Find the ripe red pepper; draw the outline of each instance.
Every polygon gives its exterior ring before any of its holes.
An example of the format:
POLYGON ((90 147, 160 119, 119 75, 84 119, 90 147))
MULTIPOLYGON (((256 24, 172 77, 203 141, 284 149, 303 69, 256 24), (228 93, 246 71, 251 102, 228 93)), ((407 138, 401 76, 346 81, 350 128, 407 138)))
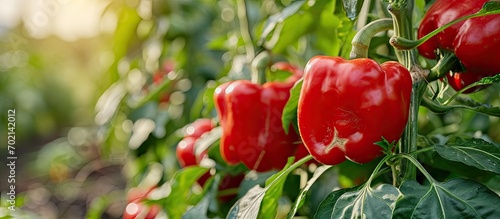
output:
MULTIPOLYGON (((207 155, 207 151, 203 151, 202 153, 197 155, 195 152, 195 144, 198 139, 205 133, 209 131, 215 127, 211 119, 202 118, 196 120, 192 123, 186 127, 185 131, 184 138, 178 145, 176 150, 176 154, 181 167, 186 167, 195 165, 199 165, 201 160, 207 155)), ((218 199, 223 202, 229 201, 238 195, 233 191, 238 189, 240 184, 243 180, 245 176, 244 174, 232 175, 226 174, 223 178, 219 185, 218 199)), ((198 182, 202 187, 211 175, 210 173, 206 173, 199 178, 198 182)))
POLYGON ((177 146, 176 150, 176 154, 181 167, 185 167, 194 165, 198 165, 201 160, 206 153, 204 155, 203 153, 196 157, 195 150, 195 142, 206 132, 210 131, 214 126, 211 120, 212 119, 202 118, 198 119, 191 124, 187 126, 185 131, 184 138, 177 146))
MULTIPOLYGON (((207 156, 205 151, 198 155, 196 155, 195 150, 195 144, 198 139, 206 132, 210 131, 214 126, 211 120, 212 119, 202 118, 196 120, 191 124, 187 126, 185 131, 184 138, 178 144, 176 149, 176 153, 177 159, 181 167, 185 167, 189 166, 198 165, 203 158, 203 157, 207 156)), ((206 181, 210 177, 210 173, 206 173, 197 181, 202 187, 206 181)))
POLYGON ((408 116, 412 83, 409 71, 399 63, 390 61, 380 65, 371 59, 363 58, 346 61, 339 57, 318 56, 311 59, 306 66, 298 106, 298 120, 299 132, 306 147, 316 160, 324 164, 335 165, 343 162, 347 158, 358 163, 367 163, 382 154, 382 148, 373 143, 381 141, 383 137, 390 142, 397 141, 400 137, 407 122, 408 116))
POLYGON ((289 127, 289 135, 285 134, 281 123, 282 112, 290 95, 290 89, 298 78, 297 74, 302 72, 293 70, 293 79, 289 79, 284 82, 268 82, 263 85, 255 84, 246 80, 241 80, 224 83, 217 87, 214 96, 214 100, 217 112, 223 132, 220 145, 221 155, 226 162, 231 165, 237 164, 241 162, 249 168, 261 172, 283 168, 286 163, 289 156, 293 156, 300 143, 300 139, 297 133, 294 131, 292 126, 289 127))
POLYGON ((126 207, 123 214, 123 219, 138 219, 136 218, 152 219, 156 218, 156 217, 160 210, 161 209, 159 205, 153 205, 149 206, 143 203, 138 201, 134 201, 134 202, 129 203, 126 207))
MULTIPOLYGON (((418 47, 420 54, 429 59, 437 59, 435 54, 437 49, 449 51, 455 54, 465 69, 463 73, 457 72, 447 75, 448 82, 455 90, 459 90, 479 80, 484 77, 491 76, 500 73, 500 49, 500 41, 498 37, 500 34, 500 15, 490 15, 469 19, 456 24, 439 33, 418 47)), ((489 0, 460 1, 460 0, 437 0, 429 9, 426 13, 420 25, 418 32, 418 37, 420 38, 445 24, 464 16, 475 13, 481 9, 483 4, 489 0)), ((473 92, 479 89, 471 89, 463 93, 473 92)))
POLYGON ((161 209, 160 205, 154 204, 149 206, 142 202, 146 199, 148 194, 152 192, 156 187, 152 187, 147 189, 134 187, 129 190, 127 194, 127 205, 124 211, 122 219, 133 219, 140 218, 151 219, 155 218, 161 209))

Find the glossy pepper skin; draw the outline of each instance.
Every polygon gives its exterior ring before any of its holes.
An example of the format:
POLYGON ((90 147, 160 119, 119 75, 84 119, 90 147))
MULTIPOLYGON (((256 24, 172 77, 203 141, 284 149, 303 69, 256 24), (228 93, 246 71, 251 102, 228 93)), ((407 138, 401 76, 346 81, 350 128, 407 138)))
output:
POLYGON ((302 89, 299 97, 298 110, 298 120, 299 132, 306 147, 316 160, 323 164, 334 165, 344 162, 346 158, 358 163, 367 163, 382 154, 382 148, 374 144, 384 138, 390 142, 397 141, 400 137, 407 122, 408 116, 412 83, 410 74, 405 67, 396 62, 387 62, 380 65, 371 59, 361 58, 347 61, 339 57, 317 56, 311 59, 306 66, 302 89))
MULTIPOLYGON (((206 152, 201 152, 203 153, 197 155, 195 152, 195 144, 198 139, 205 133, 209 131, 214 128, 214 125, 210 119, 205 118, 201 118, 196 120, 192 123, 187 126, 184 134, 184 138, 179 142, 176 148, 176 153, 177 159, 181 167, 186 167, 195 165, 199 165, 200 162, 206 154, 206 152)), ((206 173, 197 181, 202 187, 211 175, 206 173)))
MULTIPOLYGON (((231 165, 237 164, 241 162, 249 168, 261 172, 283 168, 287 161, 287 157, 294 156, 298 147, 303 147, 299 137, 291 125, 289 128, 289 135, 285 134, 282 125, 281 119, 283 109, 290 96, 290 90, 294 84, 302 75, 302 70, 296 66, 283 62, 275 63, 272 68, 293 73, 288 79, 283 82, 268 82, 262 85, 256 84, 246 80, 239 80, 222 84, 216 88, 214 95, 214 102, 223 132, 220 145, 221 155, 226 162, 231 165)), ((299 159, 306 155, 301 153, 299 159)))
MULTIPOLYGON (((420 54, 425 57, 431 59, 437 59, 435 53, 437 49, 449 51, 455 54, 465 69, 463 73, 455 72, 447 75, 448 82, 455 90, 459 90, 479 80, 484 77, 491 76, 500 73, 500 37, 500 15, 490 15, 481 17, 469 19, 456 24, 439 33, 418 47, 420 54)), ((464 16, 475 13, 481 9, 483 4, 488 0, 461 1, 463 0, 437 0, 429 9, 426 13, 418 29, 418 37, 420 38, 445 24, 464 16)), ((480 88, 466 90, 464 93, 470 93, 479 90, 480 88)))

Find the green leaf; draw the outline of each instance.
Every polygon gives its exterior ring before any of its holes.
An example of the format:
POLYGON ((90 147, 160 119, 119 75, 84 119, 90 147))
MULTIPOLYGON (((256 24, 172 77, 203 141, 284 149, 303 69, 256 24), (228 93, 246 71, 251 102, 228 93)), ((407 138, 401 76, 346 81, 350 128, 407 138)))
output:
POLYGON ((250 172, 248 177, 240 184, 239 191, 239 196, 241 197, 243 196, 251 189, 256 185, 260 185, 261 187, 265 187, 265 183, 268 178, 278 172, 278 171, 273 170, 275 171, 261 172, 263 173, 254 172, 250 172))
POLYGON ((188 219, 192 218, 201 219, 207 219, 207 212, 209 207, 210 201, 215 199, 215 195, 217 192, 220 179, 220 175, 217 175, 211 182, 210 188, 209 190, 198 204, 191 208, 184 214, 182 216, 183 219, 188 219))
MULTIPOLYGON (((466 109, 481 113, 486 115, 500 117, 500 107, 495 107, 488 104, 480 103, 468 98, 463 98, 456 96, 456 101, 462 105, 442 105, 436 101, 432 100, 427 97, 423 97, 421 104, 432 111, 438 113, 442 113, 447 112, 453 109, 466 109)), ((447 102, 451 101, 451 99, 446 101, 447 102)))
POLYGON ((482 13, 493 12, 497 10, 500 10, 500 2, 494 1, 489 1, 485 3, 484 4, 481 9, 478 13, 482 13))
MULTIPOLYGON (((318 19, 319 24, 316 24, 317 28, 314 32, 314 46, 318 48, 325 53, 323 55, 334 56, 338 56, 341 49, 341 46, 345 43, 342 40, 345 31, 341 30, 342 24, 346 25, 343 27, 349 26, 342 22, 340 18, 336 16, 336 14, 332 13, 335 9, 335 3, 327 4, 322 12, 321 11, 320 19, 318 19)), ((349 45, 351 43, 345 42, 349 45)))
POLYGON ((214 108, 214 104, 213 97, 216 87, 220 84, 212 80, 211 80, 207 82, 206 81, 205 85, 198 93, 195 100, 192 105, 190 111, 190 118, 194 120, 195 119, 201 117, 211 117, 211 114, 214 108))
POLYGON ((383 150, 384 154, 389 155, 393 153, 394 152, 392 152, 395 145, 394 141, 393 143, 388 142, 383 136, 382 139, 382 140, 378 142, 375 142, 374 144, 379 146, 384 149, 383 150))
POLYGON ((190 118, 193 120, 200 117, 200 112, 202 112, 204 107, 204 94, 206 93, 207 87, 208 86, 204 86, 203 88, 199 90, 198 94, 197 94, 195 99, 191 106, 190 113, 190 118))
POLYGON ((283 192, 284 185, 287 177, 295 168, 289 167, 294 161, 294 157, 290 157, 285 167, 279 172, 273 175, 266 180, 266 188, 269 188, 265 193, 261 207, 261 212, 260 210, 259 218, 276 218, 278 204, 283 192))
POLYGON ((195 196, 191 191, 192 187, 197 180, 199 178, 209 170, 203 167, 195 166, 191 166, 182 169, 176 172, 176 173, 170 181, 170 194, 164 199, 165 203, 165 208, 169 217, 174 218, 180 218, 190 205, 195 204, 192 200, 197 200, 192 198, 195 196))
POLYGON ((225 35, 218 36, 211 39, 206 45, 207 48, 213 50, 228 50, 228 48, 227 43, 229 34, 223 34, 225 35))
POLYGON ((481 170, 484 170, 500 174, 500 147, 492 144, 481 139, 472 139, 464 140, 460 138, 456 138, 456 139, 446 143, 446 145, 439 144, 435 146, 437 153, 442 157, 448 160, 461 162, 467 165, 475 167, 481 170))
POLYGON ((294 7, 298 7, 298 4, 301 4, 300 10, 296 11, 291 15, 288 16, 284 19, 279 20, 274 26, 270 27, 271 31, 270 32, 266 26, 258 45, 263 45, 267 48, 272 48, 272 54, 282 54, 291 44, 296 44, 301 37, 317 28, 317 24, 326 5, 331 3, 334 1, 314 1, 313 4, 304 4, 304 2, 299 2, 295 3, 294 7))
POLYGON ((282 119, 283 128, 286 134, 288 134, 290 124, 295 121, 297 120, 297 110, 300 93, 301 88, 303 83, 303 79, 299 79, 291 89, 290 92, 290 96, 283 110, 282 119))
POLYGON ((487 77, 485 77, 478 81, 468 86, 469 87, 479 86, 484 85, 500 83, 500 74, 498 74, 493 76, 487 77))
POLYGON ((364 0, 343 0, 343 7, 346 13, 347 17, 352 20, 355 20, 359 14, 362 8, 364 0))
POLYGON ((357 218, 361 217, 364 218, 368 217, 375 218, 391 218, 392 213, 396 202, 400 195, 399 190, 394 186, 387 184, 380 184, 377 188, 373 189, 368 186, 363 187, 359 190, 345 193, 339 198, 335 204, 332 215, 332 218, 357 218))
POLYGON ((495 75, 490 77, 485 77, 478 81, 467 86, 456 93, 442 104, 446 105, 448 104, 452 101, 457 98, 459 94, 460 94, 464 91, 474 87, 479 86, 494 84, 500 83, 500 74, 495 75))
POLYGON ((299 208, 304 204, 306 195, 309 190, 311 187, 322 174, 326 171, 332 167, 328 165, 324 165, 319 167, 315 170, 315 171, 312 177, 308 181, 305 186, 300 192, 300 193, 295 201, 295 202, 287 216, 288 219, 292 219, 299 208))
POLYGON ((314 218, 368 218, 366 217, 375 218, 391 218, 394 207, 397 200, 401 194, 397 188, 388 184, 382 184, 373 189, 368 185, 366 184, 358 190, 354 188, 337 191, 330 194, 321 204, 314 218))
POLYGON ((332 218, 333 208, 335 204, 342 195, 348 192, 356 191, 356 190, 360 188, 356 187, 355 188, 351 188, 338 190, 334 191, 327 196, 321 203, 318 208, 315 215, 314 214, 314 219, 332 218))
POLYGON ((297 43, 299 38, 310 32, 316 20, 314 15, 310 13, 301 13, 290 17, 280 24, 273 33, 273 37, 264 45, 267 47, 272 49, 272 54, 280 54, 284 52, 286 48, 293 44, 297 43))
POLYGON ((261 35, 261 40, 262 40, 266 39, 269 35, 275 29, 277 24, 282 22, 289 17, 297 13, 304 4, 307 1, 303 0, 299 0, 293 2, 284 9, 279 13, 276 14, 269 17, 267 21, 266 26, 263 31, 261 35))
POLYGON ((478 170, 477 168, 470 166, 460 162, 444 159, 434 150, 428 151, 418 154, 418 158, 421 163, 425 164, 427 170, 438 180, 444 181, 450 178, 450 177, 455 178, 459 176, 471 179, 479 182, 483 182, 487 181, 491 178, 497 174, 482 170, 478 170))
POLYGON ((453 179, 445 183, 431 182, 430 185, 421 185, 413 180, 404 181, 400 188, 403 195, 401 199, 396 203, 396 207, 394 211, 394 218, 447 218, 451 219, 460 218, 494 218, 500 215, 500 208, 497 207, 500 200, 499 196, 481 184, 470 180, 462 179, 453 179))
MULTIPOLYGON (((89 208, 87 210, 85 218, 88 219, 97 219, 102 218, 103 214, 110 205, 111 204, 109 194, 108 195, 104 195, 93 200, 92 201, 89 208)), ((118 201, 120 200, 116 200, 114 201, 118 201)))
POLYGON ((205 106, 203 109, 202 113, 202 117, 210 117, 211 113, 215 106, 214 104, 213 97, 215 90, 218 85, 216 82, 212 81, 208 82, 207 83, 205 91, 203 95, 202 102, 203 102, 205 106))
POLYGON ((227 218, 257 218, 261 204, 267 189, 261 187, 257 185, 251 189, 240 199, 235 203, 228 213, 227 218))
POLYGON ((266 180, 266 187, 262 188, 257 185, 251 189, 240 199, 233 205, 228 214, 227 218, 272 218, 276 217, 278 201, 281 198, 285 181, 289 173, 293 171, 298 166, 289 166, 294 162, 294 157, 290 157, 286 166, 279 172, 273 175, 266 180))
POLYGON ((194 218, 199 219, 208 219, 207 215, 207 211, 210 203, 210 199, 208 195, 205 195, 201 201, 195 206, 189 209, 186 213, 182 215, 182 219, 190 219, 194 218))

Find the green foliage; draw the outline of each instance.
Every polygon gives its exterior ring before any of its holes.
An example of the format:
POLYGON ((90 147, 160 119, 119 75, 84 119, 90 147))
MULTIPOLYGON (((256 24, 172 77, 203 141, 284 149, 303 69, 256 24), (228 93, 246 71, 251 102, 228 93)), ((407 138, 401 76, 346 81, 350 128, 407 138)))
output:
POLYGON ((394 186, 386 184, 382 184, 373 189, 368 185, 363 186, 357 190, 353 191, 337 192, 332 193, 328 198, 324 200, 320 208, 317 213, 318 218, 362 218, 366 217, 375 218, 391 218, 394 207, 395 204, 400 195, 399 190, 394 186), (327 210, 330 208, 334 208, 331 210, 327 210))
POLYGON ((306 200, 306 195, 309 190, 316 181, 324 172, 328 170, 331 166, 324 165, 319 167, 318 168, 314 173, 312 177, 308 180, 305 186, 301 189, 300 193, 295 201, 293 206, 292 207, 290 212, 288 213, 287 218, 290 219, 294 217, 298 210, 304 203, 306 200))
POLYGON ((347 16, 348 17, 352 20, 356 19, 360 12, 364 2, 364 0, 343 0, 344 11, 345 9, 347 16))
POLYGON ((262 188, 257 185, 251 189, 239 200, 235 204, 231 209, 228 216, 230 218, 271 218, 275 217, 278 200, 281 196, 283 191, 283 188, 286 178, 294 168, 289 166, 293 161, 293 157, 289 159, 287 166, 281 171, 273 175, 266 180, 266 187, 262 188))
MULTIPOLYGON (((500 75, 486 77, 464 89, 476 86, 490 86, 474 94, 464 94, 446 88, 446 81, 425 82, 423 95, 419 115, 411 120, 406 131, 420 134, 420 138, 396 142, 378 141, 386 154, 370 163, 359 164, 348 161, 333 167, 315 163, 310 155, 296 162, 291 156, 283 169, 260 173, 250 170, 242 164, 230 165, 225 162, 219 147, 223 133, 215 108, 214 95, 217 86, 225 82, 240 79, 248 80, 257 72, 265 72, 265 81, 287 81, 290 72, 271 69, 272 64, 283 61, 302 67, 315 55, 341 56, 347 59, 352 47, 351 41, 362 27, 380 18, 398 20, 386 8, 412 2, 412 18, 396 28, 409 30, 404 35, 411 41, 425 12, 434 1, 316 0, 251 0, 191 0, 187 1, 133 1, 108 3, 104 14, 116 15, 116 26, 112 35, 106 36, 106 43, 82 40, 77 43, 59 43, 53 39, 33 41, 14 33, 0 34, 0 112, 15 107, 18 114, 18 139, 27 146, 31 137, 57 139, 45 145, 28 165, 35 176, 50 178, 47 187, 53 188, 92 184, 91 176, 106 172, 107 165, 118 165, 125 180, 106 194, 102 194, 90 201, 85 198, 86 218, 119 217, 110 206, 122 203, 128 190, 135 187, 156 186, 155 192, 143 201, 148 204, 158 204, 169 218, 292 218, 296 217, 321 218, 491 218, 499 214, 497 206, 500 190, 500 119, 500 75), (176 148, 187 132, 187 125, 199 118, 210 118, 216 127, 199 138, 195 143, 196 155, 208 154, 197 165, 181 168, 176 157, 176 148), (411 165, 421 171, 397 186, 396 165, 403 159, 411 160, 411 165), (218 190, 225 175, 246 175, 240 185, 223 192, 218 190), (83 64, 51 50, 58 47, 74 49, 93 68, 85 68, 83 64), (55 71, 76 72, 80 75, 96 71, 90 83, 76 76, 70 84, 64 77, 52 75, 55 71), (29 51, 29 57, 19 56, 18 67, 5 65, 17 51, 29 51), (210 179, 201 188, 196 181, 206 173, 210 173, 210 179), (252 65, 260 54, 268 54, 263 65, 252 65), (221 194, 228 191, 237 197, 224 201, 219 200, 221 194), (401 153, 404 144, 413 144, 415 150, 401 153), (72 100, 73 96, 88 92, 86 100, 72 100), (93 126, 83 131, 68 126, 93 126), (77 88, 79 83, 84 83, 94 90, 77 88), (105 166, 86 172, 95 163, 105 166), (70 130, 67 137, 59 137, 66 129, 70 130), (89 148, 94 151, 88 155, 81 151, 89 148), (74 112, 82 108, 86 113, 74 112)), ((403 52, 388 44, 393 34, 401 34, 396 31, 381 31, 369 40, 368 57, 380 62, 401 60, 404 55, 415 55, 411 61, 423 68, 423 74, 435 64, 437 60, 426 60, 410 52, 403 52)), ((290 97, 282 113, 283 129, 288 132, 291 123, 297 132, 297 111, 302 83, 299 79, 290 91, 290 97)), ((498 3, 487 3, 482 13, 498 13, 498 3)), ((70 200, 62 191, 53 189, 60 199, 70 200)), ((0 127, 0 140, 5 140, 6 127, 0 127)), ((3 112, 0 120, 3 125, 7 116, 3 112)), ((15 218, 8 215, 1 218, 15 218)))
MULTIPOLYGON (((325 1, 238 1, 223 0, 214 5, 209 1, 167 1, 166 11, 156 12, 158 17, 143 38, 122 38, 129 51, 118 48, 117 57, 110 71, 116 78, 101 99, 109 107, 97 109, 107 110, 105 144, 103 151, 109 156, 119 148, 130 152, 136 165, 132 187, 147 179, 146 171, 150 162, 160 162, 164 167, 164 174, 157 184, 170 190, 152 203, 161 203, 166 214, 172 218, 265 218, 305 216, 312 218, 379 218, 408 217, 411 210, 419 216, 430 205, 451 205, 449 210, 432 212, 434 216, 454 214, 466 215, 454 211, 455 202, 467 203, 469 210, 491 208, 479 198, 484 196, 492 203, 498 198, 487 186, 496 191, 493 185, 498 176, 498 147, 490 137, 495 124, 500 124, 492 118, 497 115, 499 97, 494 95, 498 88, 493 85, 488 97, 472 96, 464 98, 463 94, 443 89, 439 81, 431 82, 421 105, 429 109, 418 121, 428 125, 415 130, 434 136, 439 133, 444 140, 438 141, 428 140, 410 153, 418 159, 412 160, 413 166, 425 165, 415 179, 426 178, 427 181, 406 180, 402 185, 391 185, 397 176, 389 174, 404 157, 400 152, 403 143, 383 141, 376 143, 384 149, 385 157, 363 165, 347 162, 334 167, 305 163, 311 156, 295 162, 292 157, 282 170, 260 173, 252 171, 242 165, 227 165, 219 150, 219 145, 223 130, 218 126, 200 138, 195 145, 197 155, 208 152, 200 165, 180 170, 175 160, 175 147, 185 133, 185 125, 199 118, 212 118, 215 123, 220 121, 215 111, 214 94, 217 86, 231 80, 250 79, 256 75, 265 76, 266 81, 286 81, 290 72, 269 69, 273 63, 284 61, 303 67, 311 57, 319 54, 349 58, 352 39, 360 28, 376 19, 390 17, 386 5, 397 2, 331 0, 325 1), (221 177, 227 174, 246 174, 245 180, 236 188, 238 196, 227 203, 219 202, 221 177), (131 121, 135 126, 146 119, 153 121, 156 127, 147 132, 134 130, 125 133, 120 127, 126 121, 131 121), (125 89, 124 82, 135 74, 132 69, 138 69, 147 89, 134 91, 125 89), (465 128, 466 124, 476 124, 476 113, 485 114, 489 121, 478 137, 486 140, 470 139, 478 134, 474 128, 465 128), (208 168, 213 175, 202 192, 194 192, 193 185, 208 168), (163 81, 154 84, 155 74, 162 71, 164 60, 174 61, 175 67, 164 72, 163 81), (116 133, 142 140, 136 147, 130 147, 130 140, 117 137, 116 133), (136 51, 149 51, 155 45, 162 54, 150 57, 136 51), (473 185, 479 191, 474 197, 471 193, 458 191, 473 185), (119 64, 126 61, 129 70, 119 73, 119 64), (160 99, 166 93, 171 98, 163 103, 160 99), (445 194, 448 202, 434 198, 445 194), (464 127, 454 131, 447 131, 453 126, 464 127), (259 62, 261 54, 266 54, 265 62, 259 62), (164 29, 164 19, 169 21, 169 27, 164 29), (326 185, 322 177, 332 177, 326 185), (437 177, 445 183, 436 182, 431 176, 437 177), (422 196, 423 192, 430 192, 432 197, 422 196), (469 178, 479 182, 475 183, 469 180, 455 178, 469 178)), ((374 36, 369 44, 368 56, 380 62, 395 60, 406 54, 393 48, 388 42, 391 37, 390 32, 384 31, 374 36)), ((290 91, 290 97, 283 111, 282 122, 285 133, 291 123, 297 132, 297 107, 302 84, 300 79, 290 91)), ((428 1, 415 1, 412 22, 419 22, 429 5, 428 1)), ((123 33, 130 28, 138 28, 145 20, 133 21, 118 29, 123 33)), ((482 79, 474 85, 494 84, 496 77, 482 79)), ((436 61, 419 60, 428 67, 436 61)), ((487 216, 490 209, 478 215, 487 216)), ((133 19, 135 12, 129 11, 133 19)))
POLYGON ((500 147, 480 139, 471 139, 465 140, 458 138, 448 142, 447 141, 446 145, 435 145, 436 150, 439 155, 446 159, 454 161, 461 162, 467 165, 475 167, 481 170, 489 171, 500 175, 500 147))
POLYGON ((298 81, 297 81, 290 91, 290 97, 285 106, 283 110, 282 119, 283 128, 288 135, 289 125, 293 124, 296 130, 298 129, 297 122, 297 106, 298 104, 300 91, 302 86, 303 81, 302 79, 298 81))
POLYGON ((215 199, 216 198, 216 194, 220 180, 220 175, 217 176, 213 178, 215 179, 212 181, 208 191, 207 191, 203 197, 196 205, 185 212, 182 216, 182 218, 187 218, 185 219, 194 218, 204 219, 208 218, 207 215, 209 207, 210 201, 215 199))
POLYGON ((479 183, 470 180, 462 179, 455 179, 442 183, 436 182, 432 182, 428 185, 421 185, 414 181, 407 181, 402 184, 400 189, 403 196, 397 201, 394 213, 394 218, 492 218, 499 214, 500 212, 496 204, 500 201, 499 196, 479 183))
POLYGON ((189 167, 178 171, 173 177, 170 181, 170 188, 164 188, 170 190, 170 194, 165 198, 159 200, 165 208, 168 214, 175 218, 181 217, 190 205, 193 205, 199 202, 201 198, 200 194, 193 194, 191 190, 193 185, 200 176, 207 172, 207 168, 197 167, 189 167))

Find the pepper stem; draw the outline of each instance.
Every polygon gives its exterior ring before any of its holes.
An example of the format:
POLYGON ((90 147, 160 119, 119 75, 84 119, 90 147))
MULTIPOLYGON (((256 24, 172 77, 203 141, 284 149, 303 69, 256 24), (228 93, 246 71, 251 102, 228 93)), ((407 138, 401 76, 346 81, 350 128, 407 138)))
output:
POLYGON ((249 21, 247 15, 247 8, 246 1, 244 0, 238 0, 237 3, 237 13, 238 17, 241 36, 243 40, 244 43, 247 56, 247 60, 251 60, 254 58, 255 54, 252 36, 250 32, 250 28, 249 21))
MULTIPOLYGON (((412 77, 412 90, 410 102, 409 118, 402 137, 400 146, 398 150, 399 153, 410 153, 413 151, 417 150, 417 132, 418 128, 417 124, 418 118, 418 111, 421 99, 426 87, 425 78, 422 70, 418 64, 417 59, 417 54, 415 50, 408 50, 404 51, 396 48, 396 54, 400 63, 409 69, 412 77)), ((388 9, 392 16, 394 24, 395 37, 400 37, 408 39, 414 39, 412 24, 412 12, 414 4, 414 0, 395 0, 390 3, 388 9)), ((416 167, 407 160, 402 160, 396 162, 392 168, 395 172, 394 174, 393 184, 397 186, 401 185, 403 181, 410 179, 416 179, 416 167)))
POLYGON ((374 36, 376 34, 380 32, 389 30, 393 29, 393 23, 392 19, 388 18, 379 19, 372 22, 367 25, 357 32, 352 41, 352 49, 350 55, 350 59, 360 58, 364 58, 368 57, 368 50, 371 40, 374 36))
POLYGON ((444 53, 437 63, 430 71, 429 75, 426 78, 428 82, 433 81, 438 79, 444 76, 451 71, 460 72, 463 68, 459 60, 453 53, 448 51, 444 51, 444 53))
MULTIPOLYGON (((401 142, 401 146, 399 149, 399 153, 410 153, 417 150, 418 126, 418 114, 420 103, 422 99, 426 87, 426 83, 422 81, 412 84, 412 92, 410 101, 410 108, 408 121, 402 136, 401 142)), ((400 160, 394 170, 396 170, 395 177, 395 183, 398 187, 404 181, 408 179, 416 179, 416 167, 407 160, 400 160)))
POLYGON ((263 51, 257 55, 253 60, 251 64, 251 73, 252 73, 251 77, 251 81, 254 83, 261 84, 265 83, 266 79, 265 76, 265 72, 267 68, 271 63, 271 59, 270 54, 268 51, 263 51))

